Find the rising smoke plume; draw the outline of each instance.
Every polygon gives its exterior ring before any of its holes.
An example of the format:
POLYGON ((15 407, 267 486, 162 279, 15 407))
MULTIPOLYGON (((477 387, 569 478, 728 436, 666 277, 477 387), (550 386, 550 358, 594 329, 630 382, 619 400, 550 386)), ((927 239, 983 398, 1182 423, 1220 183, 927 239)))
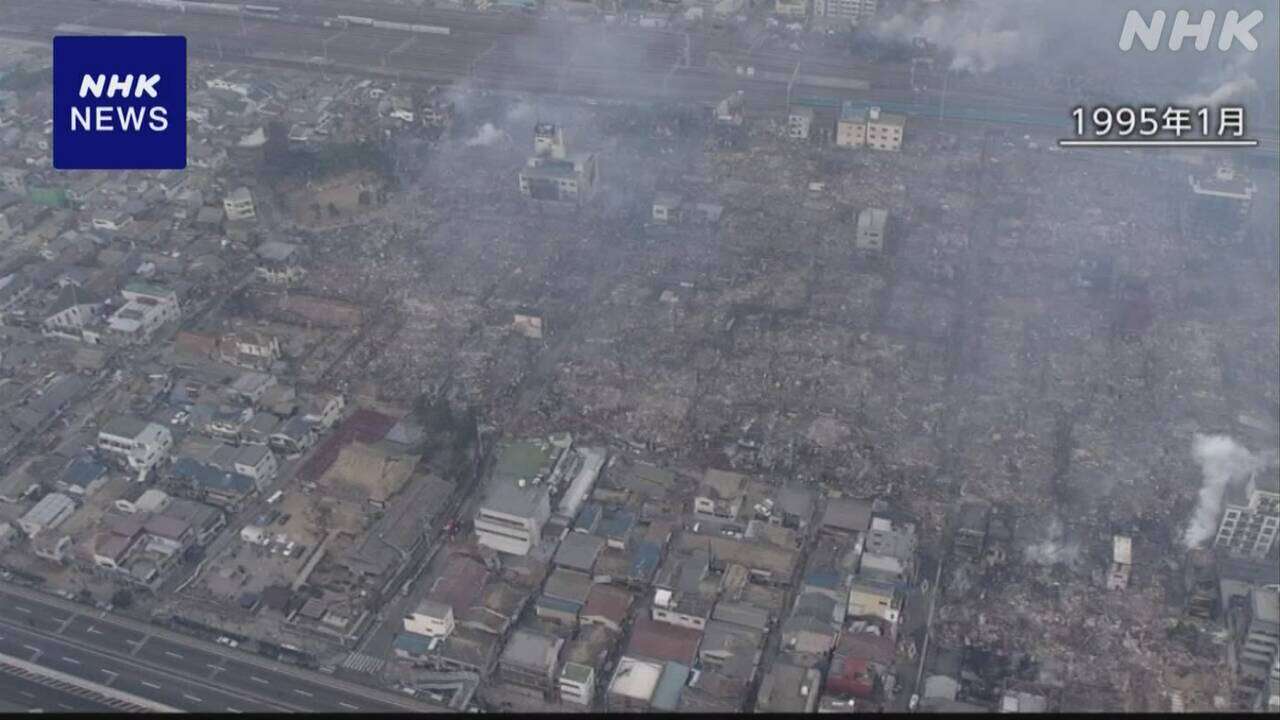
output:
POLYGON ((1229 486, 1243 482, 1254 472, 1269 465, 1271 453, 1254 454, 1228 436, 1196 434, 1192 447, 1192 456, 1202 469, 1202 484, 1195 509, 1184 535, 1184 544, 1189 548, 1193 548, 1213 537, 1216 532, 1223 495, 1229 486))
POLYGON ((489 146, 497 143, 508 137, 506 132, 496 127, 491 123, 485 122, 477 131, 476 135, 468 139, 465 143, 467 147, 485 146, 489 146))
POLYGON ((1171 9, 1167 0, 1071 0, 957 0, 953 2, 905 5, 906 10, 882 16, 870 29, 882 41, 908 43, 921 37, 942 51, 952 71, 982 74, 1008 72, 1044 79, 1063 72, 1088 78, 1090 91, 1112 94, 1135 104, 1201 99, 1223 102, 1242 99, 1249 93, 1261 93, 1264 97, 1278 89, 1274 45, 1279 17, 1274 0, 1184 0, 1171 9), (1148 17, 1156 9, 1167 11, 1171 25, 1173 11, 1185 9, 1198 21, 1206 10, 1215 11, 1219 27, 1227 10, 1237 10, 1242 16, 1255 9, 1263 10, 1265 20, 1253 30, 1262 46, 1255 52, 1244 51, 1238 44, 1228 53, 1167 50, 1120 52, 1118 42, 1126 13, 1133 9, 1148 17), (1193 98, 1181 98, 1190 82, 1204 89, 1193 98))
POLYGON ((1049 566, 1061 563, 1071 564, 1080 558, 1081 547, 1078 542, 1065 540, 1064 526, 1058 517, 1052 517, 1048 526, 1045 538, 1039 542, 1027 546, 1024 551, 1024 558, 1027 562, 1044 566, 1049 566))

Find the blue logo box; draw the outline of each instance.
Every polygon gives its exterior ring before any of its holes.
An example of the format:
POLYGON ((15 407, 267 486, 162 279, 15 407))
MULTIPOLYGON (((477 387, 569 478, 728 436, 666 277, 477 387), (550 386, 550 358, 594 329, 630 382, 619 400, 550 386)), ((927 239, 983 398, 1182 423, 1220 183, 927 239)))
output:
POLYGON ((186 38, 181 36, 57 36, 53 38, 53 164, 56 169, 182 169, 186 168, 186 38))

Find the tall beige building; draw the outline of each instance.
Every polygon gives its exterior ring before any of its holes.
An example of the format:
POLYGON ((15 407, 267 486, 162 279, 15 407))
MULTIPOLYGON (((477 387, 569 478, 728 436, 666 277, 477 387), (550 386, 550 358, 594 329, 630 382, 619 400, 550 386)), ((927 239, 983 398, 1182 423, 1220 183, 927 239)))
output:
POLYGON ((878 7, 878 0, 814 0, 814 18, 823 18, 831 24, 842 24, 846 23, 856 26, 869 21, 874 17, 878 7))
POLYGON ((775 0, 775 14, 789 18, 797 18, 802 19, 807 16, 809 5, 809 0, 775 0))

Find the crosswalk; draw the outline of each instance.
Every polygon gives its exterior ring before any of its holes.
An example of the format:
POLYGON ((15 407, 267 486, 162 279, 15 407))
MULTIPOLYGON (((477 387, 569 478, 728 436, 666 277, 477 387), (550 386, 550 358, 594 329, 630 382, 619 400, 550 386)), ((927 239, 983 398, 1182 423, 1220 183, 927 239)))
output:
POLYGON ((342 663, 342 667, 348 669, 371 674, 375 674, 381 670, 385 665, 386 661, 380 658, 374 657, 358 652, 351 652, 342 663))

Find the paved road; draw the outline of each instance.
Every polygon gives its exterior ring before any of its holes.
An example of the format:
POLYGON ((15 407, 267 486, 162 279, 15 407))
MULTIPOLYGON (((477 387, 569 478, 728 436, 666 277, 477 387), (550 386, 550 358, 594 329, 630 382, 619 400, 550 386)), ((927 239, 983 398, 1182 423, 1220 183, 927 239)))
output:
POLYGON ((12 712, 32 710, 39 710, 45 712, 112 712, 116 710, 105 704, 72 694, 68 691, 48 686, 34 680, 21 677, 0 670, 0 712, 12 712))
POLYGON ((50 599, 43 599, 30 592, 0 586, 0 652, 183 710, 213 712, 241 711, 364 712, 414 711, 425 713, 442 709, 369 688, 358 687, 318 674, 306 672, 92 610, 50 599))

